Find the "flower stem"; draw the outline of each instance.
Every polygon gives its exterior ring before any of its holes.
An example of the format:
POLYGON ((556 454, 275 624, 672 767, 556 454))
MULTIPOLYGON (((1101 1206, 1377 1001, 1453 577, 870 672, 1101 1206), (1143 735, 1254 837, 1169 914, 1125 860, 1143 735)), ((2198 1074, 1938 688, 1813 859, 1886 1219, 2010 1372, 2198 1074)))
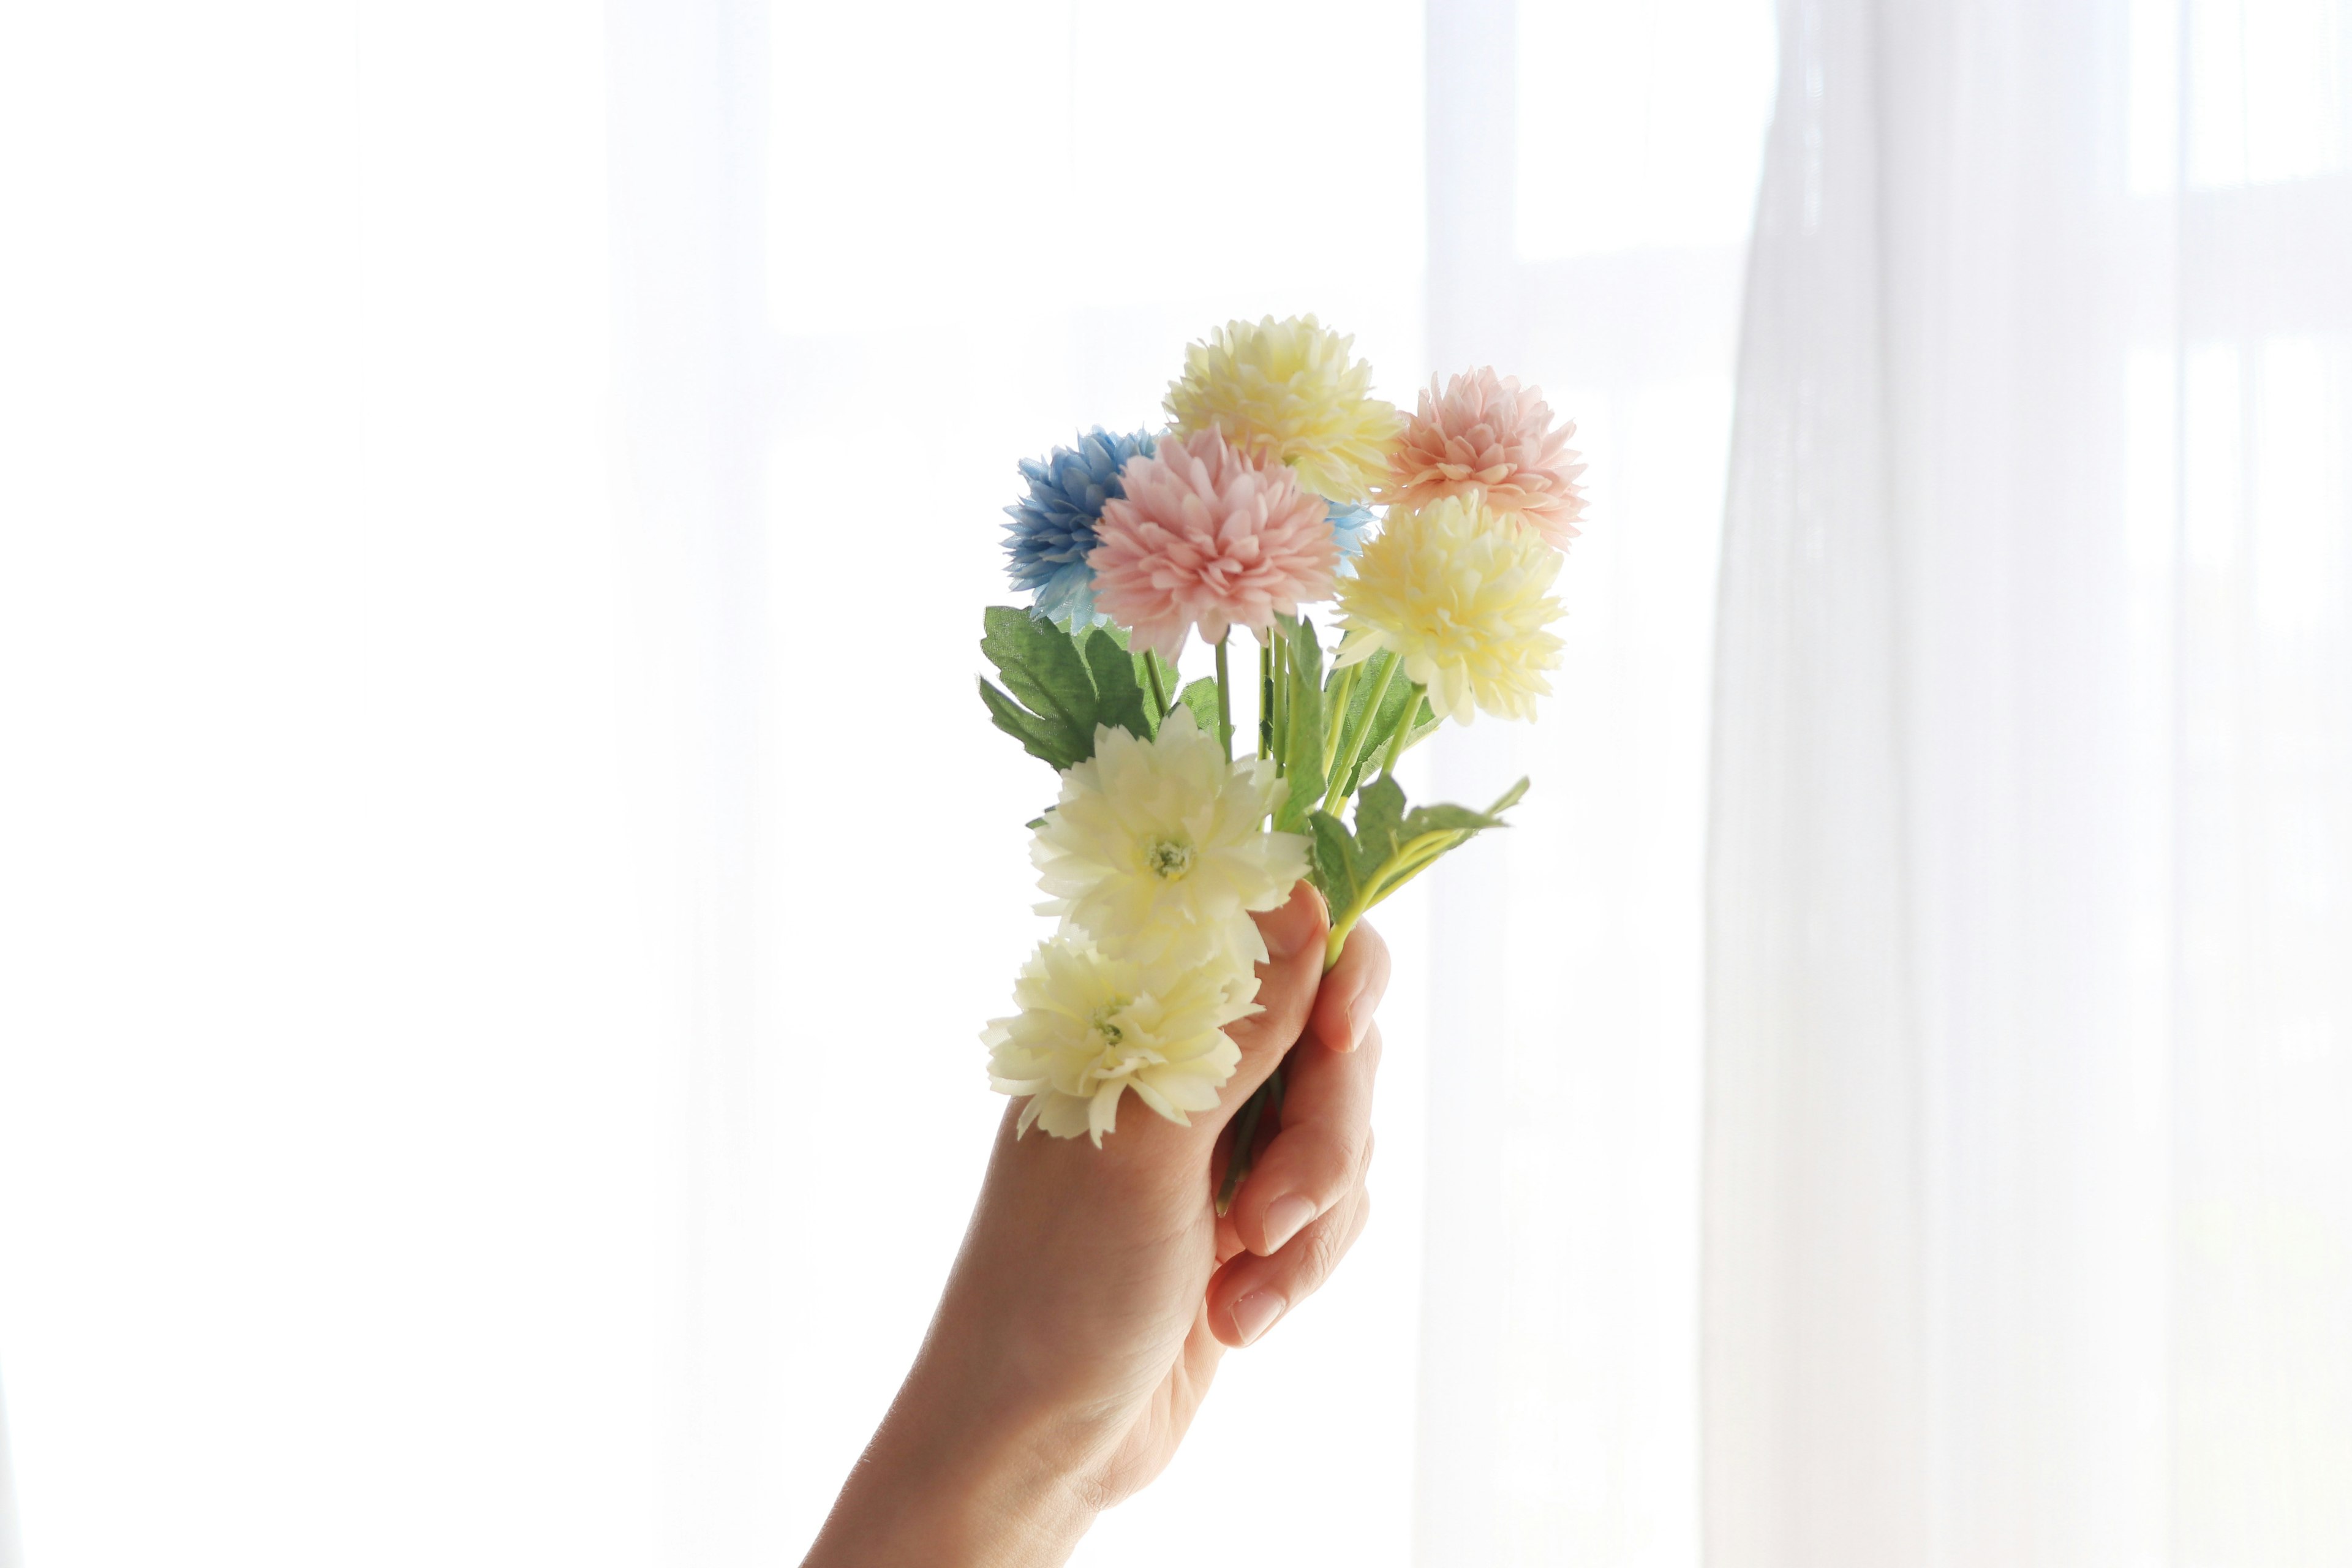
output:
POLYGON ((1220 637, 1215 645, 1214 664, 1218 700, 1218 718, 1219 736, 1226 762, 1232 761, 1231 679, 1229 674, 1227 647, 1230 637, 1229 628, 1225 635, 1220 637))
POLYGON ((1277 641, 1270 638, 1260 649, 1260 710, 1258 730, 1258 756, 1263 760, 1275 752, 1274 699, 1276 687, 1275 662, 1277 641))
POLYGON ((1359 719, 1347 726, 1348 734, 1340 748, 1339 767, 1329 774, 1329 786, 1323 810, 1335 816, 1343 809, 1349 792, 1347 786, 1360 759, 1360 753, 1401 662, 1393 654, 1384 652, 1376 658, 1381 668, 1359 719))
POLYGON ((1155 720, 1164 720, 1173 707, 1160 678, 1158 657, 1147 652, 1145 656, 1146 673, 1155 707, 1155 720))
POLYGON ((1330 701, 1327 705, 1322 760, 1324 775, 1328 780, 1331 775, 1353 686, 1360 665, 1351 664, 1340 670, 1333 685, 1330 701))
POLYGON ((1271 716, 1272 753, 1276 762, 1277 777, 1286 775, 1288 770, 1290 711, 1287 698, 1290 648, 1278 623, 1272 642, 1272 676, 1269 689, 1268 710, 1271 716))
POLYGON ((1403 752, 1407 749, 1411 733, 1422 705, 1423 689, 1419 683, 1413 683, 1402 718, 1383 759, 1382 773, 1392 775, 1403 752))
POLYGON ((1255 1131, 1269 1108, 1278 1114, 1285 1091, 1284 1074, 1279 1065, 1235 1116, 1234 1142, 1229 1152, 1227 1169, 1215 1198, 1215 1213, 1221 1217, 1229 1212, 1235 1193, 1254 1164, 1255 1131))
POLYGON ((1353 904, 1335 915, 1327 944, 1325 967, 1327 972, 1339 961, 1348 935, 1361 918, 1373 908, 1468 839, 1469 834, 1457 830, 1443 830, 1418 837, 1398 849, 1364 884, 1353 904))

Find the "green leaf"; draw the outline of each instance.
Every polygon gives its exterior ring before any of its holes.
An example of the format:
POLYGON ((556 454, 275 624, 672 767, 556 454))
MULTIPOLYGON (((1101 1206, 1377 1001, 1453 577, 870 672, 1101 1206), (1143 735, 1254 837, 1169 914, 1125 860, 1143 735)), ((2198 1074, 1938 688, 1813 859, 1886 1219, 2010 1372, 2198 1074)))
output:
POLYGON ((1399 838, 1402 843, 1433 831, 1474 833, 1488 827, 1504 826, 1490 815, 1455 805, 1438 805, 1414 809, 1404 820, 1399 828, 1399 838))
POLYGON ((1355 908, 1361 891, 1355 868, 1354 846, 1347 828, 1336 818, 1319 810, 1310 813, 1306 821, 1313 838, 1315 879, 1334 915, 1355 908))
POLYGON ((1393 777, 1384 773, 1366 788, 1357 802, 1353 831, 1328 814, 1315 810, 1306 819, 1314 837, 1315 875, 1339 922, 1350 922, 1429 865, 1478 832, 1505 826, 1500 814, 1522 798, 1528 783, 1523 778, 1484 812, 1447 803, 1407 809, 1403 790, 1393 777))
POLYGON ((1324 700, 1320 647, 1311 622, 1301 620, 1284 627, 1286 659, 1285 692, 1286 734, 1280 738, 1280 758, 1289 790, 1274 823, 1278 831, 1304 832, 1307 814, 1318 805, 1327 785, 1322 765, 1324 737, 1324 700))
POLYGON ((1032 753, 1060 771, 1093 756, 1097 726, 1107 723, 1147 738, 1157 731, 1123 636, 1113 629, 1095 629, 1076 635, 1017 607, 992 606, 985 611, 982 651, 1002 674, 1003 689, 982 679, 981 695, 997 726, 1016 738, 1032 753))
MULTIPOLYGON (((1414 686, 1402 670, 1389 682, 1362 747, 1364 756, 1377 757, 1403 718, 1408 702, 1416 695, 1414 686)), ((1345 722, 1351 725, 1360 722, 1377 680, 1372 678, 1378 668, 1378 661, 1369 661, 1351 687, 1345 722)), ((1336 715, 1332 722, 1341 721, 1336 715)))
POLYGON ((1150 706, 1139 681, 1136 658, 1124 648, 1123 640, 1098 629, 1083 639, 1086 662, 1092 677, 1096 698, 1095 722, 1126 729, 1132 733, 1149 740, 1156 731, 1158 716, 1149 711, 1150 706))
POLYGON ((1395 778, 1384 775, 1362 792, 1356 804, 1354 830, 1356 871, 1359 882, 1368 887, 1375 881, 1381 868, 1395 855, 1399 843, 1399 830, 1405 814, 1405 795, 1395 778))
POLYGON ((1022 742, 1025 750, 1060 772, 1092 754, 1090 731, 1082 749, 1071 728, 1027 710, 982 678, 978 680, 980 694, 996 726, 1022 742))
POLYGON ((1065 628, 1017 608, 995 605, 986 610, 982 651, 1000 671, 1006 689, 1036 714, 1085 736, 1089 753, 1097 704, 1095 683, 1075 640, 1065 628))
POLYGON ((1191 710, 1201 731, 1214 739, 1219 730, 1218 688, 1213 678, 1203 677, 1184 687, 1179 698, 1180 704, 1191 710))
POLYGON ((1351 793, 1372 770, 1381 763, 1399 726, 1408 721, 1410 712, 1418 708, 1420 697, 1417 689, 1401 670, 1391 682, 1369 730, 1353 775, 1347 784, 1351 793))
POLYGON ((1397 832, 1400 844, 1431 832, 1450 831, 1468 834, 1508 826, 1500 816, 1526 794, 1530 782, 1523 777, 1484 812, 1454 805, 1437 805, 1416 808, 1404 817, 1397 832))

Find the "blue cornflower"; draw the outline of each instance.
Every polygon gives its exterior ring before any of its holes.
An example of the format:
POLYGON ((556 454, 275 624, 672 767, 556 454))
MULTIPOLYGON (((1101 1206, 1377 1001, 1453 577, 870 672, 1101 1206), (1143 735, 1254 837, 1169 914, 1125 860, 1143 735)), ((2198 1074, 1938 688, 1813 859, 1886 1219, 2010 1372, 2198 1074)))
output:
POLYGON ((1004 510, 1012 519, 1006 542, 1011 581, 1016 589, 1034 593, 1034 613, 1075 628, 1095 624, 1094 574, 1086 558, 1097 544, 1097 525, 1107 500, 1124 496, 1118 474, 1129 458, 1154 453, 1155 439, 1148 431, 1116 436, 1097 427, 1080 438, 1076 448, 1057 447, 1045 460, 1023 459, 1018 468, 1030 486, 1027 497, 1004 510))
POLYGON ((1362 503, 1327 501, 1327 512, 1334 531, 1336 542, 1341 558, 1339 572, 1339 576, 1354 576, 1352 561, 1362 552, 1370 532, 1381 519, 1373 509, 1362 503))

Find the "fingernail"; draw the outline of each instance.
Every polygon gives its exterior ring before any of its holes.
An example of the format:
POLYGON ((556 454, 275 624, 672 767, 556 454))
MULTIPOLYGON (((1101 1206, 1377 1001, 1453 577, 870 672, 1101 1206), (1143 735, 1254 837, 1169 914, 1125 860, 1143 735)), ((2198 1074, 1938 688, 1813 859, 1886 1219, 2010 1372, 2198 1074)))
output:
POLYGON ((1377 1005, 1377 1000, 1369 990, 1360 991, 1349 1004, 1348 1013, 1349 1035, 1345 1049, 1353 1050, 1364 1040, 1377 1005))
POLYGON ((1261 929, 1271 957, 1279 960, 1290 959, 1315 937, 1322 922, 1319 896, 1310 884, 1302 884, 1290 899, 1269 917, 1261 929))
POLYGON ((1252 1343, 1271 1327, 1286 1310, 1287 1304, 1278 1293, 1271 1289, 1265 1289, 1244 1296, 1232 1309, 1234 1321, 1244 1345, 1252 1343))
POLYGON ((1276 1200, 1269 1205, 1265 1217, 1266 1252, 1270 1254, 1277 1250, 1316 1216, 1317 1210, 1314 1203, 1303 1195, 1290 1194, 1276 1200))

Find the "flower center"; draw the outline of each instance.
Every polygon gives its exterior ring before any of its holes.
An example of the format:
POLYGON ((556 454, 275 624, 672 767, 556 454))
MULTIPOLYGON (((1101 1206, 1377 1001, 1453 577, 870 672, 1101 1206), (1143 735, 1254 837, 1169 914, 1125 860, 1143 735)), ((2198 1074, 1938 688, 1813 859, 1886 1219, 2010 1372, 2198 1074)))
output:
POLYGON ((1116 1017, 1129 1003, 1129 999, 1120 998, 1107 1004, 1096 1010, 1090 1020, 1091 1026, 1100 1038, 1106 1050, 1114 1049, 1123 1043, 1125 1031, 1116 1017))
POLYGON ((1161 839, 1151 842, 1146 849, 1145 861, 1150 869, 1162 880, 1172 881, 1181 879, 1188 873, 1195 856, 1195 849, 1190 843, 1172 839, 1161 839))

